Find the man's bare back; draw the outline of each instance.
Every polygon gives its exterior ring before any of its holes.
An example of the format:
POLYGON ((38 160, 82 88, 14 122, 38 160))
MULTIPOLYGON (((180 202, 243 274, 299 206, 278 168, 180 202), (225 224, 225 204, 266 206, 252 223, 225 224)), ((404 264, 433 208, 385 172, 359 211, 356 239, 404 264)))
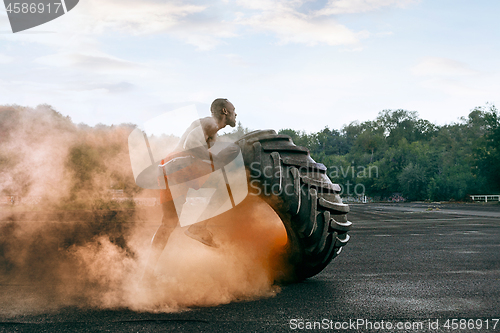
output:
POLYGON ((212 117, 207 117, 194 121, 181 137, 179 142, 173 152, 179 152, 188 150, 196 147, 203 146, 208 148, 212 147, 215 142, 217 137, 217 133, 219 129, 216 120, 212 117))

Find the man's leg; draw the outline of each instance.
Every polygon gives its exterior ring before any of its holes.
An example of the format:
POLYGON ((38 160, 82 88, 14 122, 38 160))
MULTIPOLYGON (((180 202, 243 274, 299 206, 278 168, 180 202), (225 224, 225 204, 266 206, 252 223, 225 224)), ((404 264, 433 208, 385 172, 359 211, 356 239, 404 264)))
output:
POLYGON ((154 275, 154 271, 157 263, 165 247, 172 232, 179 223, 179 218, 178 218, 174 203, 173 201, 168 201, 162 204, 162 208, 163 214, 162 219, 162 223, 154 235, 152 239, 150 252, 143 277, 143 281, 152 281, 154 275))
POLYGON ((214 216, 215 213, 221 206, 224 203, 228 196, 226 186, 222 187, 218 184, 215 192, 211 198, 207 206, 199 218, 203 221, 191 225, 185 232, 186 235, 194 239, 199 241, 208 246, 215 247, 220 247, 214 242, 212 233, 207 229, 208 219, 214 216))

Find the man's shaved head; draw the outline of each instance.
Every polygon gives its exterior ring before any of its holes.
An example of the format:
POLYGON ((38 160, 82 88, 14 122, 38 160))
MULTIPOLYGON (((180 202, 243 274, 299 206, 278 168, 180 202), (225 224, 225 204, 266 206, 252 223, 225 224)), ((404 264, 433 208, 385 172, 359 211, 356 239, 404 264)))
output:
POLYGON ((222 117, 222 110, 223 108, 227 108, 228 104, 228 99, 222 98, 218 98, 213 101, 211 105, 211 112, 214 118, 219 119, 223 118, 222 117))
POLYGON ((211 110, 212 116, 219 124, 220 128, 221 128, 227 125, 234 127, 236 126, 236 114, 234 105, 227 99, 219 98, 214 100, 211 106, 211 110))

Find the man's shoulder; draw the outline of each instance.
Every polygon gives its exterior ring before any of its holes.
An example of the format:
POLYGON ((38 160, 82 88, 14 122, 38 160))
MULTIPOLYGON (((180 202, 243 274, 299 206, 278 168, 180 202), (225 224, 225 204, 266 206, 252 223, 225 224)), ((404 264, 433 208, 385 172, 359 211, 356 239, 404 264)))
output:
POLYGON ((216 132, 218 128, 217 124, 213 117, 204 117, 206 118, 202 118, 199 120, 202 127, 205 132, 211 132, 215 131, 216 132))

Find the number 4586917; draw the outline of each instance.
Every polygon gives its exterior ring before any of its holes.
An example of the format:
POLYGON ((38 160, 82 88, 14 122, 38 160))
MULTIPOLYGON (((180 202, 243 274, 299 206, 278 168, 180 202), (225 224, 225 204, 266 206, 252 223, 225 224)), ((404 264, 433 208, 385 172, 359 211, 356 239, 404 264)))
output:
POLYGON ((500 319, 475 319, 477 320, 471 319, 449 319, 444 323, 443 327, 450 330, 466 330, 464 329, 472 330, 491 329, 495 330, 500 319))
POLYGON ((57 14, 61 6, 61 3, 53 3, 54 7, 53 5, 51 9, 51 2, 46 5, 42 3, 9 3, 5 10, 9 13, 33 13, 31 14, 38 13, 45 13, 43 12, 51 13, 55 13, 57 14))

